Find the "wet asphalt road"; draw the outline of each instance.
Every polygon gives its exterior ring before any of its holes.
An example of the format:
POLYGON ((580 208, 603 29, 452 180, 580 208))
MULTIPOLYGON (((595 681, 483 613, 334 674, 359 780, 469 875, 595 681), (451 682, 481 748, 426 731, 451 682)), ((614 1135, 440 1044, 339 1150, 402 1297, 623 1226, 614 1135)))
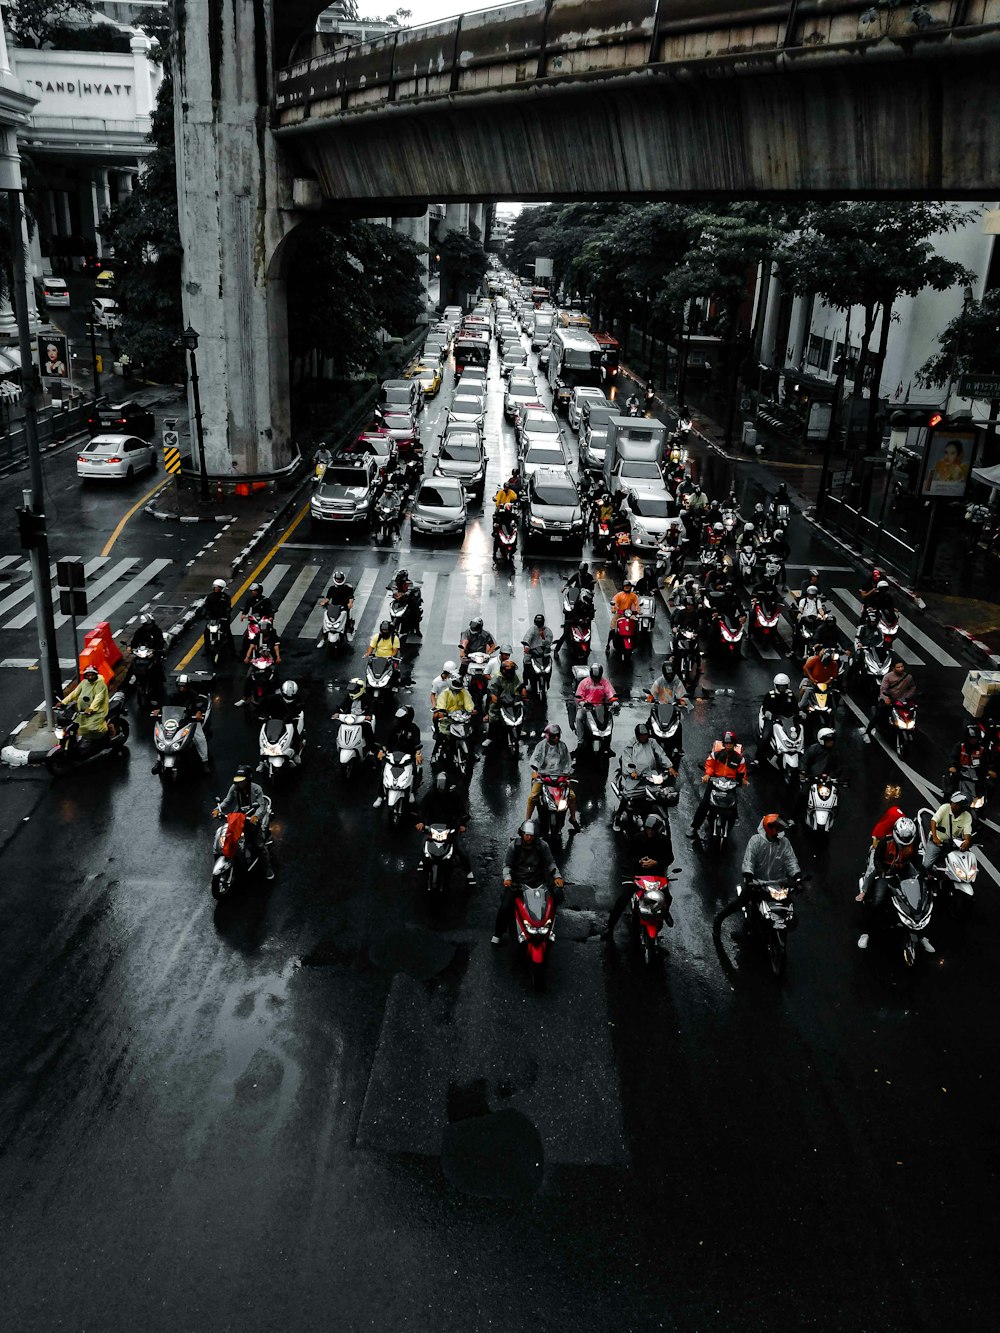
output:
MULTIPOLYGON (((686 728, 682 803, 672 817, 679 876, 663 968, 649 976, 620 940, 611 950, 597 939, 619 879, 609 825, 612 799, 600 774, 581 774, 583 833, 560 858, 569 884, 546 993, 536 996, 511 950, 488 947, 504 843, 524 811, 526 767, 491 751, 475 766, 468 845, 480 883, 430 916, 413 875, 417 839, 373 809, 374 772, 345 788, 336 773, 330 702, 356 661, 326 662, 301 632, 311 608, 305 601, 290 619, 284 651, 306 699, 310 746, 303 772, 274 794, 278 879, 216 910, 208 894, 212 798, 254 749, 255 730, 232 707, 232 681, 219 679, 212 746, 217 775, 163 796, 150 771, 150 741, 137 727, 130 760, 52 783, 39 771, 12 775, 30 817, 0 851, 0 968, 6 984, 0 1039, 0 1292, 10 1329, 271 1329, 329 1324, 341 1329, 898 1329, 985 1326, 996 1294, 996 883, 985 870, 968 919, 939 913, 931 933, 939 952, 905 976, 894 955, 856 950, 852 894, 883 784, 900 771, 883 746, 863 747, 845 707, 838 728, 853 773, 829 847, 814 848, 800 828, 791 837, 813 881, 801 904, 783 985, 719 910, 731 899, 746 836, 782 796, 765 773, 744 794, 737 834, 718 859, 694 852, 684 838, 697 768, 712 739, 729 725, 749 739, 758 700, 778 666, 754 653, 733 673, 708 665, 695 715, 686 728), (466 1139, 485 1129, 483 1158, 471 1158, 466 1139)), ((427 692, 456 626, 482 604, 503 637, 553 601, 568 564, 546 559, 495 582, 478 518, 460 550, 384 549, 313 542, 301 526, 281 551, 287 585, 307 567, 375 568, 379 589, 399 562, 435 581, 411 696, 427 734, 427 692)), ((924 710, 911 773, 935 786, 959 715, 963 673, 919 646, 924 710)), ((843 563, 794 520, 793 563, 843 563)), ((637 693, 657 659, 641 652, 631 670, 612 670, 620 694, 637 693)), ((491 480, 513 453, 494 390, 489 426, 499 440, 491 480)), ((724 463, 700 460, 714 492, 729 482, 724 463)), ((904 772, 904 805, 915 810, 926 798, 904 772)), ((618 749, 638 714, 625 708, 617 723, 618 749)), ((830 570, 829 586, 857 587, 855 574, 830 570)), ((360 624, 370 634, 379 612, 373 595, 360 624)))

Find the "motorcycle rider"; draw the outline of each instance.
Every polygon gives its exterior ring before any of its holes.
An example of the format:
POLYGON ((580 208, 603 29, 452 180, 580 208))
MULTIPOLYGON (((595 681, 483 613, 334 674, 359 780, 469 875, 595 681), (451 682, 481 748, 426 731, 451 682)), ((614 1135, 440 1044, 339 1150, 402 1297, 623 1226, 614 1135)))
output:
POLYGON ((366 657, 374 657, 385 660, 393 660, 398 659, 400 652, 400 641, 390 620, 382 620, 377 630, 373 635, 365 653, 366 657))
POLYGON ((564 881, 557 867, 548 844, 538 837, 534 821, 526 820, 519 826, 518 835, 510 843, 504 858, 502 895, 496 916, 491 944, 498 947, 511 921, 515 899, 524 884, 549 879, 552 883, 552 896, 556 907, 560 905, 564 897, 564 881))
MULTIPOLYGON (((544 777, 568 777, 572 772, 573 764, 568 747, 561 739, 561 727, 557 724, 549 723, 530 757, 531 783, 527 803, 525 819, 532 820, 535 808, 541 795, 544 777)), ((569 822, 571 834, 579 833, 581 827, 577 813, 575 789, 571 785, 568 789, 569 822)))
POLYGON ((231 626, 233 615, 231 599, 226 589, 225 579, 218 578, 213 581, 211 592, 205 596, 201 609, 201 618, 205 621, 219 621, 223 634, 223 642, 227 647, 231 656, 235 657, 236 653, 231 626))
POLYGON ((672 629, 675 633, 675 642, 678 631, 688 630, 698 633, 701 627, 701 614, 695 597, 691 591, 686 591, 681 603, 673 609, 670 616, 672 629))
MULTIPOLYGON (((630 902, 635 889, 632 880, 636 877, 645 875, 666 877, 673 855, 669 829, 663 817, 653 811, 645 817, 642 834, 630 850, 626 872, 629 877, 611 908, 606 927, 600 937, 605 943, 612 940, 615 927, 630 902)), ((664 895, 664 923, 671 928, 674 924, 670 909, 672 901, 669 886, 665 885, 661 888, 664 895)))
POLYGON ((438 736, 447 737, 450 732, 448 717, 452 712, 465 711, 474 715, 475 707, 471 694, 456 674, 451 674, 440 690, 436 692, 434 719, 438 736))
POLYGON ((644 565, 640 565, 640 573, 633 585, 634 591, 638 597, 655 595, 658 586, 654 570, 644 565))
POLYGON ((610 655, 619 618, 626 615, 636 618, 639 613, 639 599, 634 591, 631 580, 625 579, 619 592, 613 596, 611 606, 611 620, 606 645, 606 654, 610 655))
POLYGON ((952 777, 958 776, 970 778, 976 783, 977 793, 989 794, 997 778, 997 756, 988 746, 986 733, 982 725, 974 720, 965 724, 962 738, 952 749, 949 761, 948 774, 952 777))
POLYGON ((422 598, 419 588, 411 582, 407 569, 401 567, 394 576, 388 588, 394 599, 405 603, 405 610, 400 627, 401 632, 420 634, 420 627, 422 598))
POLYGON ((251 780, 251 771, 249 765, 242 765, 236 770, 229 792, 212 814, 216 818, 240 811, 246 813, 247 817, 244 826, 244 835, 247 841, 259 854, 264 866, 266 878, 272 881, 275 876, 265 829, 261 825, 261 820, 265 815, 267 809, 262 788, 251 780))
POLYGON ((415 722, 415 712, 411 705, 403 705, 396 710, 392 726, 384 744, 378 751, 378 760, 383 760, 387 752, 394 751, 408 753, 414 760, 415 767, 419 769, 422 764, 422 750, 421 733, 415 722))
MULTIPOLYGON (((492 524, 492 560, 495 567, 497 563, 501 550, 500 534, 502 529, 508 535, 516 528, 516 518, 512 501, 508 501, 495 509, 492 524)), ((498 495, 505 492, 499 491, 498 495)))
POLYGON ((597 705, 603 703, 613 704, 617 702, 617 697, 611 682, 604 677, 604 667, 599 663, 591 663, 588 674, 577 685, 574 704, 575 714, 573 722, 578 739, 582 741, 582 705, 597 705))
MULTIPOLYGON (((184 717, 182 726, 193 722, 192 744, 204 771, 209 771, 211 767, 208 744, 203 725, 208 705, 208 696, 195 690, 187 674, 181 674, 176 677, 174 689, 166 700, 167 705, 184 708, 184 717)), ((162 771, 163 763, 160 756, 150 771, 155 775, 162 771)), ((152 712, 152 716, 158 716, 162 710, 157 706, 152 712)))
MULTIPOLYGON (((460 786, 452 784, 446 770, 437 771, 433 782, 417 807, 416 831, 423 832, 426 826, 433 824, 444 824, 453 830, 453 848, 456 861, 465 873, 467 883, 470 887, 476 883, 468 855, 459 837, 465 832, 469 821, 468 801, 460 786)), ((418 873, 427 867, 422 854, 417 864, 418 873)))
POLYGON ((973 824, 968 797, 960 791, 955 791, 934 813, 931 819, 928 839, 924 848, 923 865, 925 869, 930 869, 942 854, 945 844, 955 839, 961 840, 961 850, 965 851, 971 846, 973 824))
POLYGON ((349 681, 345 693, 338 706, 334 710, 333 717, 334 721, 338 714, 351 715, 358 720, 363 735, 366 757, 370 757, 374 751, 375 741, 371 715, 368 709, 365 682, 356 676, 349 681))
POLYGON ((710 781, 712 777, 723 777, 739 781, 745 787, 748 783, 748 774, 742 746, 738 744, 735 732, 725 731, 722 741, 714 741, 711 751, 704 764, 704 774, 701 780, 706 789, 702 796, 687 834, 689 838, 696 842, 700 840, 699 830, 708 813, 711 796, 710 781))
POLYGON ((916 684, 902 661, 897 659, 882 680, 878 697, 872 707, 867 725, 861 728, 863 742, 870 745, 873 733, 880 720, 887 718, 895 702, 909 702, 916 696, 916 684))
MULTIPOLYGON (((332 605, 337 612, 341 608, 347 606, 348 616, 346 623, 346 632, 349 637, 353 635, 355 628, 355 623, 350 613, 354 605, 355 589, 348 581, 343 570, 337 569, 334 573, 332 582, 320 604, 324 608, 332 605)), ((316 646, 322 646, 324 641, 321 637, 316 646)))
POLYGON ((433 681, 430 692, 430 703, 432 710, 437 708, 437 698, 451 680, 458 675, 458 665, 453 661, 449 660, 444 663, 440 673, 433 681))
POLYGON ((804 650, 815 642, 814 634, 816 626, 824 620, 827 614, 825 604, 819 594, 818 586, 810 584, 798 601, 796 609, 796 629, 804 650))
POLYGON ((79 740, 87 743, 103 742, 112 733, 108 724, 109 696, 107 686, 93 664, 88 664, 83 670, 80 682, 69 694, 59 700, 60 706, 65 707, 72 703, 76 703, 76 716, 79 740))
POLYGON ((525 667, 531 657, 547 657, 551 655, 553 642, 552 630, 545 625, 545 616, 541 613, 537 613, 534 617, 532 626, 521 640, 524 651, 525 667))
POLYGON ((772 536, 761 544, 760 551, 764 557, 770 556, 780 564, 779 575, 782 590, 787 592, 787 583, 786 562, 790 554, 790 548, 784 534, 784 530, 779 527, 774 531, 772 536))
POLYGON ((634 729, 634 739, 627 743, 623 751, 621 761, 621 799, 612 821, 612 827, 615 832, 621 831, 621 817, 628 804, 628 798, 641 789, 646 774, 652 772, 668 773, 675 780, 677 771, 657 740, 652 738, 647 722, 639 722, 634 729))
POLYGON ((574 573, 567 578, 562 586, 563 591, 569 588, 587 589, 593 592, 596 586, 596 582, 587 562, 582 562, 574 573))
POLYGON ((517 503, 518 494, 516 474, 513 475, 499 487, 494 497, 495 509, 498 513, 509 507, 513 507, 517 503))
POLYGON ((295 680, 287 680, 266 700, 261 716, 292 724, 292 742, 295 755, 294 762, 298 762, 302 744, 300 725, 303 710, 301 702, 298 698, 299 687, 295 680))
POLYGON ((861 602, 865 608, 874 608, 876 612, 895 613, 894 599, 891 586, 883 573, 880 569, 876 568, 872 570, 869 582, 860 591, 861 602))
POLYGON ((646 693, 647 700, 656 704, 684 708, 693 711, 693 705, 687 694, 684 683, 670 660, 666 660, 661 664, 660 673, 647 688, 646 693))
MULTIPOLYGON (((262 584, 256 582, 251 585, 248 593, 247 600, 241 613, 241 621, 246 622, 252 619, 258 623, 265 620, 273 623, 274 609, 271 598, 265 594, 262 584)), ((244 629, 240 652, 241 659, 246 662, 250 643, 249 624, 244 629)))
POLYGON ((778 673, 773 679, 773 687, 765 696, 763 702, 763 720, 755 757, 750 767, 756 768, 767 759, 773 743, 773 728, 775 720, 780 720, 784 723, 799 718, 799 706, 788 676, 784 673, 778 673))
POLYGON ((814 780, 823 777, 840 778, 842 771, 841 757, 836 748, 836 735, 831 727, 823 727, 818 731, 816 741, 805 750, 803 757, 802 772, 806 791, 814 780))
POLYGON ((156 701, 162 699, 166 685, 162 658, 166 650, 166 642, 163 632, 155 622, 151 613, 146 610, 140 614, 140 622, 132 636, 128 651, 130 659, 136 648, 149 648, 157 655, 148 673, 149 683, 149 699, 156 701))
POLYGON ((748 841, 742 863, 743 895, 756 893, 756 881, 789 883, 800 875, 800 868, 793 848, 785 835, 790 825, 776 813, 769 813, 764 815, 755 832, 748 841))
POLYGON ((553 653, 557 657, 561 647, 566 640, 571 637, 573 626, 581 626, 592 625, 595 615, 592 589, 585 587, 581 590, 578 598, 573 602, 569 610, 564 611, 563 625, 559 638, 553 642, 553 653))
MULTIPOLYGON (((492 730, 500 720, 500 710, 503 704, 518 699, 525 699, 526 691, 513 658, 508 654, 505 658, 501 658, 495 673, 490 677, 489 692, 489 705, 487 715, 487 731, 492 730)), ((484 747, 491 743, 491 738, 488 734, 482 743, 484 747)))
MULTIPOLYGON (((903 815, 896 820, 889 835, 874 845, 869 861, 869 867, 864 877, 861 889, 854 901, 863 904, 862 921, 867 928, 876 917, 888 896, 888 886, 884 877, 887 873, 900 871, 913 859, 916 842, 916 826, 913 820, 903 815)), ((865 928, 859 935, 857 943, 860 949, 866 949, 869 942, 869 929, 865 928)), ((935 953, 934 948, 925 937, 921 937, 921 945, 929 953, 935 953)))
POLYGON ((478 616, 471 619, 468 628, 462 636, 460 644, 460 660, 464 667, 469 654, 476 652, 492 655, 496 648, 496 642, 491 631, 484 629, 484 621, 478 616))
POLYGON ((823 649, 806 659, 803 669, 803 675, 799 689, 799 700, 803 701, 807 691, 815 687, 821 688, 835 684, 839 675, 840 665, 831 649, 823 649))

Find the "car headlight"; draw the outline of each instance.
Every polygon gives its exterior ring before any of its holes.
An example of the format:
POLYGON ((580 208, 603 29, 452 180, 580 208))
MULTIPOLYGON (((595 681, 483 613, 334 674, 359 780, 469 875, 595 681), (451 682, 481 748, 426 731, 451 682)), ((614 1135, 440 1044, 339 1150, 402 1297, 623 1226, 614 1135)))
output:
POLYGON ((544 529, 545 523, 543 519, 535 516, 531 516, 529 521, 531 527, 538 529, 544 529))

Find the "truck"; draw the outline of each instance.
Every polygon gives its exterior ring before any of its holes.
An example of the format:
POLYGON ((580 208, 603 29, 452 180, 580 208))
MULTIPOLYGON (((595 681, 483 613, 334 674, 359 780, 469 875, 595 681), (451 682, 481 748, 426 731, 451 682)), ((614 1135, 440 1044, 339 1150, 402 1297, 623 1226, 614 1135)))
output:
POLYGON ((619 415, 608 421, 607 442, 604 459, 604 480, 606 489, 612 493, 623 488, 623 466, 625 473, 624 488, 647 490, 655 489, 658 475, 662 479, 662 464, 666 455, 668 428, 664 423, 647 419, 619 415), (633 485, 627 478, 630 472, 635 473, 633 485))
POLYGON ((548 342, 554 325, 554 312, 540 310, 535 313, 531 339, 531 351, 537 351, 548 342))

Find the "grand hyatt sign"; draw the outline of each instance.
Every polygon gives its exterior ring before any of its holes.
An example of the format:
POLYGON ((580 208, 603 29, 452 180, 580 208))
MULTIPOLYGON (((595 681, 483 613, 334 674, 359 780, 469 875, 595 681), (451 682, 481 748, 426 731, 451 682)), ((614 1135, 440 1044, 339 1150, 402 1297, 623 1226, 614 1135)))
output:
POLYGON ((31 89, 36 87, 43 93, 54 94, 52 93, 74 95, 82 97, 91 96, 131 96, 132 84, 114 84, 97 81, 64 80, 44 82, 38 79, 29 79, 25 81, 31 89))
POLYGON ((130 53, 81 53, 15 48, 11 53, 15 74, 27 91, 40 99, 31 116, 36 129, 60 121, 87 121, 132 125, 136 133, 148 133, 150 115, 163 71, 150 61, 145 50, 135 50, 130 53))

